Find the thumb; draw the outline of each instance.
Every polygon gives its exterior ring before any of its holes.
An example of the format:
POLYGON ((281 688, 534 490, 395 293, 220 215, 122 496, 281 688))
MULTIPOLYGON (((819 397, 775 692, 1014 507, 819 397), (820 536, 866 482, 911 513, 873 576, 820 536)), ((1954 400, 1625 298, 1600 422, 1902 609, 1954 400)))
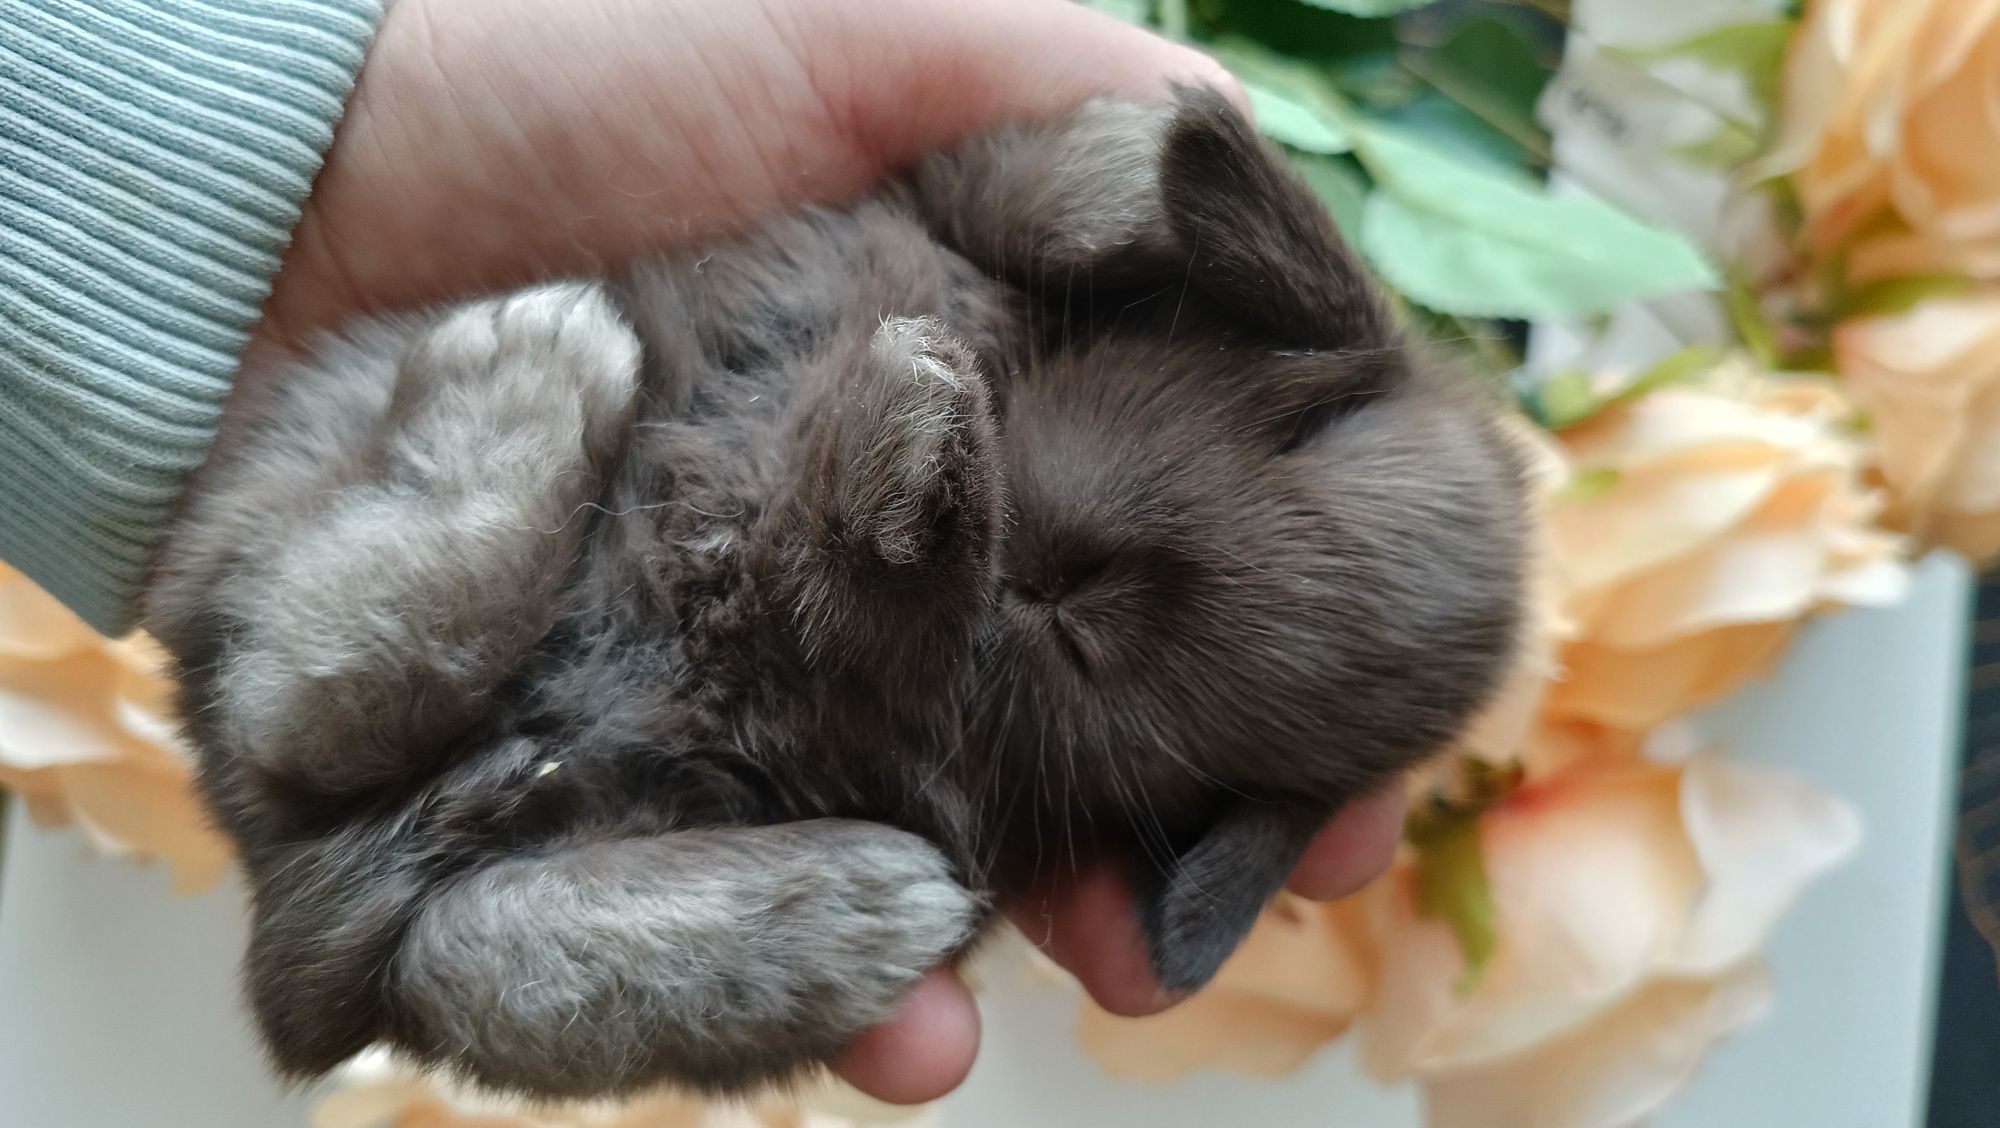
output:
POLYGON ((889 168, 1000 122, 1051 116, 1095 95, 1165 98, 1172 83, 1203 85, 1220 90, 1239 105, 1247 105, 1239 82, 1212 57, 1069 0, 973 0, 957 3, 904 0, 875 6, 884 49, 849 55, 831 65, 853 68, 828 77, 847 92, 852 135, 889 168))

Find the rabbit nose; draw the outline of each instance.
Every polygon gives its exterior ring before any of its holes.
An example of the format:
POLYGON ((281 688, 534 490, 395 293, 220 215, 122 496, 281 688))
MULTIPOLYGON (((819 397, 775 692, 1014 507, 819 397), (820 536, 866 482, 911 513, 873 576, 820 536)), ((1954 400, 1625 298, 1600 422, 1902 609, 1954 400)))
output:
POLYGON ((1065 568, 1056 572, 1014 578, 1008 588, 1017 597, 1032 603, 1053 605, 1061 603, 1064 599, 1095 581, 1107 569, 1105 563, 1093 563, 1085 566, 1065 568))
POLYGON ((1026 601, 1041 604, 1052 604, 1058 602, 1067 593, 1067 589, 1050 587, 1037 583, 1016 583, 1009 588, 1013 594, 1026 601))

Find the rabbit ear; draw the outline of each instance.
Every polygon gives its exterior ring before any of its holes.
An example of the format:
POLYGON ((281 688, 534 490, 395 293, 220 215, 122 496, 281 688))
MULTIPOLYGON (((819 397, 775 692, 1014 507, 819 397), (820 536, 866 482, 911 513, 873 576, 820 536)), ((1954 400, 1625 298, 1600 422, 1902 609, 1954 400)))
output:
POLYGON ((1274 897, 1326 817, 1322 812, 1243 799, 1230 805, 1203 835, 1164 870, 1150 862, 1134 881, 1140 919, 1156 976, 1168 990, 1194 990, 1206 984, 1247 934, 1268 902, 1274 897))
POLYGON ((1274 338, 1294 346, 1319 349, 1374 348, 1394 340, 1394 330, 1366 270, 1341 239, 1324 205, 1221 94, 1207 89, 1182 88, 1162 145, 1161 188, 1165 213, 1196 285, 1225 309, 1274 338))

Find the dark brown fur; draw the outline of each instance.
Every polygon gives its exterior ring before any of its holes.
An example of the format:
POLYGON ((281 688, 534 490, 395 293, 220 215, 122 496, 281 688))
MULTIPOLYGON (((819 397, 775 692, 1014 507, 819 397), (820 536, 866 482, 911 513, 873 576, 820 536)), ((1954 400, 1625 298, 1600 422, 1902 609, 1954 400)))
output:
POLYGON ((1048 868, 1107 851, 1131 858, 1156 969, 1173 988, 1206 982, 1330 812, 1447 744, 1491 691, 1513 645, 1521 568, 1521 478, 1482 395, 1423 367, 1405 347, 1319 205, 1218 97, 1188 92, 1172 110, 1099 102, 1056 124, 1008 129, 937 156, 863 204, 776 221, 748 239, 649 262, 609 287, 553 287, 423 318, 363 327, 292 371, 236 449, 209 468, 154 585, 148 623, 177 657, 205 794, 241 852, 257 904, 247 980, 262 1030, 284 1071, 316 1075, 377 1039, 491 1085, 547 1097, 612 1094, 663 1081, 735 1092, 831 1059, 931 964, 963 953, 992 907, 1048 868))

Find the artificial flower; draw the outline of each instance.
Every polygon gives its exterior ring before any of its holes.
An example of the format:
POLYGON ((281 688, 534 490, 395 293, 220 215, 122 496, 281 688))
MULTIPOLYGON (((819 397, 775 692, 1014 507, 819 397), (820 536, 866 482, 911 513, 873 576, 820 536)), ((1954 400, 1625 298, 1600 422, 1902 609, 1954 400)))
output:
POLYGON ((1753 960, 1715 979, 1664 979, 1653 981, 1586 1025, 1517 1055, 1434 1079, 1424 1087, 1429 1128, 1637 1128, 1690 1080, 1715 1043, 1763 1017, 1771 1005, 1771 989, 1762 965, 1753 960))
POLYGON ((1849 282, 1962 271, 1977 277, 2000 277, 2000 164, 1991 159, 2000 137, 2000 5, 1987 0, 1816 0, 1809 4, 1787 57, 1782 128, 1769 171, 1789 172, 1803 213, 1808 252, 1824 264, 1845 260, 1849 282))
POLYGON ((0 565, 0 785, 17 793, 38 824, 75 824, 106 852, 168 862, 176 889, 187 893, 213 885, 229 863, 230 851, 207 821, 192 791, 190 766, 176 731, 162 653, 143 635, 115 642, 102 638, 17 572, 0 565))
POLYGON ((1761 374, 1738 360, 1702 376, 1613 404, 1558 436, 1574 476, 1572 490, 1548 509, 1548 521, 1571 631, 1543 711, 1546 720, 1588 722, 1640 732, 1713 701, 1767 667, 1782 650, 1799 618, 1830 605, 1887 605, 1901 598, 1907 584, 1901 541, 1875 527, 1883 500, 1864 482, 1864 451, 1848 425, 1854 411, 1830 379, 1761 374))
POLYGON ((1383 1081, 1415 1079, 1425 1090, 1432 1128, 1623 1128, 1655 1110, 1689 1078, 1711 1044, 1761 1015, 1769 995, 1754 954, 1798 893, 1855 849, 1860 827, 1854 811, 1795 778, 1703 753, 1663 764, 1622 745, 1569 756, 1568 767, 1524 784, 1479 817, 1481 856, 1496 919, 1496 948, 1477 977, 1468 980, 1465 950, 1448 923, 1418 910, 1416 859, 1406 853, 1383 880, 1345 904, 1309 905, 1287 897, 1269 913, 1209 988, 1167 1014, 1140 1019, 1114 1019, 1085 1004, 1083 1043, 1106 1069, 1133 1080, 1165 1080, 1208 1066, 1264 1076, 1290 1072, 1326 1043, 1355 1028, 1366 1068, 1383 1081))
POLYGON ((1792 777, 1703 754, 1677 764, 1594 756, 1557 775, 1531 781, 1481 816, 1479 830, 1487 881, 1496 917, 1497 947, 1475 981, 1465 978, 1465 954, 1447 924, 1417 910, 1414 867, 1401 863, 1368 900, 1380 960, 1376 992, 1356 1022, 1364 1065, 1382 1080, 1415 1078, 1431 1092, 1434 1126, 1609 1128, 1641 1118, 1683 1081, 1708 1044, 1755 1013, 1747 969, 1777 919, 1805 886, 1843 859, 1858 843, 1858 818, 1849 808, 1792 777), (1566 1079, 1544 1093, 1534 1079, 1566 1079))
POLYGON ((694 1096, 663 1091, 627 1101, 535 1105, 513 1098, 483 1093, 409 1066, 382 1049, 373 1049, 346 1063, 335 1078, 332 1090, 315 1105, 312 1128, 870 1128, 893 1125, 903 1128, 937 1128, 936 1107, 906 1108, 883 1105, 839 1084, 828 1084, 795 1098, 774 1096, 747 1103, 717 1102, 694 1096))
POLYGON ((1949 546, 1979 561, 2000 553, 2000 291, 1987 290, 1971 296, 1932 298, 1901 314, 1854 320, 1839 326, 1834 337, 1836 363, 1854 399, 1868 414, 1876 460, 1894 499, 1891 518, 1924 541, 1949 546))

